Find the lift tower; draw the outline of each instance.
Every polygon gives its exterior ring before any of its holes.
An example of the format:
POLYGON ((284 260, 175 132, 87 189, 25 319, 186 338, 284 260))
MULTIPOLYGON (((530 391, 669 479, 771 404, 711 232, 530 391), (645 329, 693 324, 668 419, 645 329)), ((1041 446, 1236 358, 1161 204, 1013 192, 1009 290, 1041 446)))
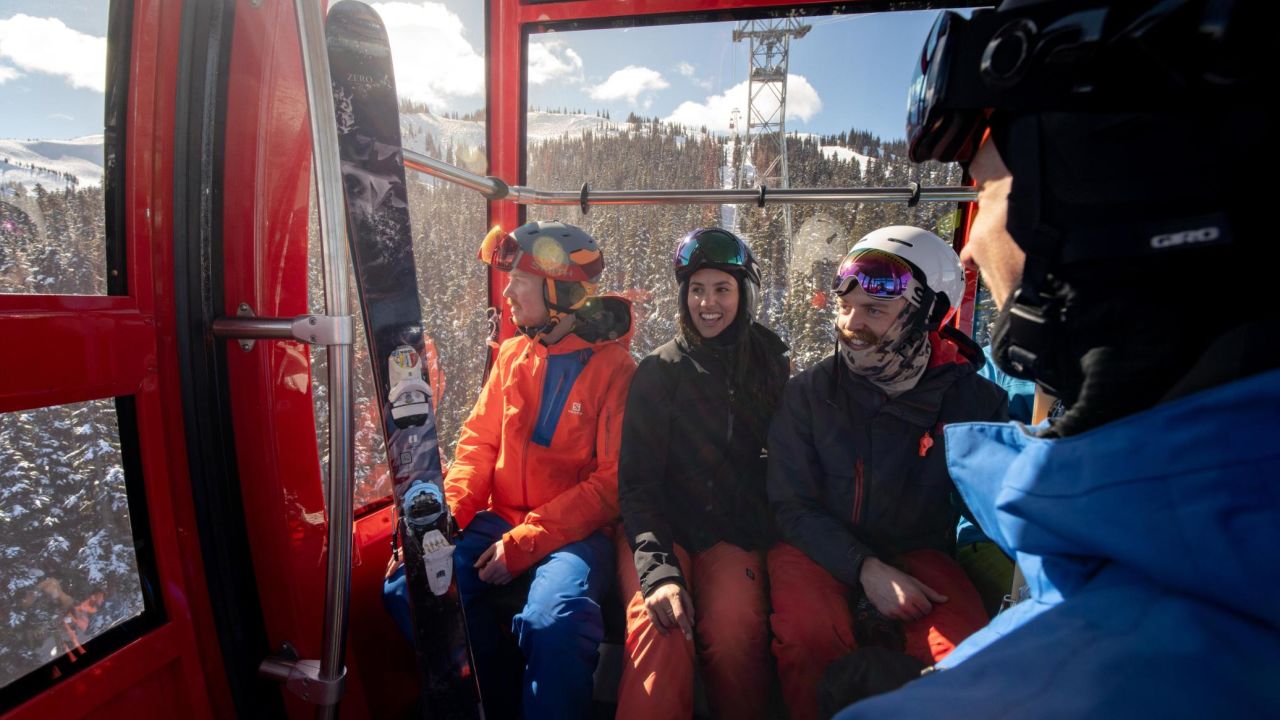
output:
MULTIPOLYGON (((749 159, 756 168, 755 183, 775 188, 789 188, 785 125, 790 41, 804 37, 812 28, 793 17, 785 17, 743 21, 733 32, 733 42, 750 41, 750 60, 746 132, 738 167, 737 184, 742 187, 752 184, 741 169, 749 159), (758 160, 764 169, 754 163, 758 160)), ((790 206, 783 205, 784 235, 782 242, 771 252, 763 248, 774 266, 784 272, 789 258, 792 232, 790 206)), ((772 305, 766 291, 765 306, 772 305)))

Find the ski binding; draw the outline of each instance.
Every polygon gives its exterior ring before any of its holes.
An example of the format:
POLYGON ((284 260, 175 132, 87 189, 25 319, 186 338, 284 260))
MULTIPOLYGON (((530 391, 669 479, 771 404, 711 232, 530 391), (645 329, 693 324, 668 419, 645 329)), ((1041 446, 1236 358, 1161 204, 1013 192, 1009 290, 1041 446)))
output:
POLYGON ((423 375, 421 355, 408 345, 401 345, 392 352, 388 362, 390 391, 388 397, 390 403, 392 419, 398 428, 421 425, 428 419, 432 392, 423 375))

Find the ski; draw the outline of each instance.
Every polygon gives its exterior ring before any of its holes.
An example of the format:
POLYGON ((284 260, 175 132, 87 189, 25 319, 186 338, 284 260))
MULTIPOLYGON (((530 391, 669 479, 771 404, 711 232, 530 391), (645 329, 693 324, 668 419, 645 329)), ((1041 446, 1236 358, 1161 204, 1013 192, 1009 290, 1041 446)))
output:
POLYGON ((424 340, 402 154, 397 96, 387 33, 378 14, 365 3, 343 0, 328 10, 326 34, 338 130, 350 249, 372 365, 378 404, 394 486, 397 537, 404 559, 420 685, 421 713, 425 718, 483 718, 460 598, 452 574, 452 521, 445 501, 432 393, 423 358, 424 340))

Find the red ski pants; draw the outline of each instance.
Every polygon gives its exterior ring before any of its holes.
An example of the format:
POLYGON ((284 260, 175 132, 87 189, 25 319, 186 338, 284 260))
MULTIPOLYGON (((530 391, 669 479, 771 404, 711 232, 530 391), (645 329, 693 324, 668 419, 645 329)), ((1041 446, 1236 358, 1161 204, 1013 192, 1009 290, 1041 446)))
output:
MULTIPOLYGON (((768 553, 768 568, 771 582, 773 650, 791 720, 812 720, 818 717, 818 684, 828 664, 856 649, 849 600, 853 590, 836 579, 796 547, 779 543, 768 553)), ((906 572, 949 598, 947 602, 935 604, 933 611, 923 618, 903 623, 907 654, 930 665, 948 655, 958 643, 986 624, 988 619, 979 596, 959 564, 944 554, 934 550, 918 550, 903 555, 906 572)))
MULTIPOLYGON (((682 547, 674 547, 694 604, 696 651, 714 718, 765 718, 772 679, 769 646, 767 593, 762 554, 722 542, 690 558, 682 547)), ((695 643, 689 641, 677 630, 664 635, 650 622, 630 549, 624 539, 618 546, 618 566, 623 597, 629 599, 627 610, 626 660, 618 693, 617 720, 693 717, 695 643)))

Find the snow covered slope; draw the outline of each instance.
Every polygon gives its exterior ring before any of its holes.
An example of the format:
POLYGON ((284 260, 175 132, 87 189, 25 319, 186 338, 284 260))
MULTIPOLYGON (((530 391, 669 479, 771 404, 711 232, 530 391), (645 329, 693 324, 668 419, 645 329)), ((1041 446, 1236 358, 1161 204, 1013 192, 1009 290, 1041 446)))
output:
POLYGON ((39 184, 48 189, 62 189, 73 185, 82 187, 101 183, 103 159, 103 135, 98 134, 67 140, 31 140, 27 141, 0 139, 0 185, 16 183, 29 187, 39 184))
MULTIPOLYGON (((453 119, 420 112, 401 115, 402 141, 406 147, 421 152, 425 150, 428 136, 436 148, 451 147, 455 149, 482 147, 485 143, 485 127, 482 121, 453 119)), ((540 110, 528 113, 527 126, 529 142, 536 143, 566 135, 580 136, 588 132, 611 134, 618 134, 624 126, 594 115, 549 113, 540 110)))
POLYGON ((868 163, 871 159, 869 156, 858 153, 848 148, 840 146, 828 145, 830 146, 821 146, 820 150, 823 156, 830 159, 836 159, 844 161, 856 161, 861 172, 865 175, 868 163))

